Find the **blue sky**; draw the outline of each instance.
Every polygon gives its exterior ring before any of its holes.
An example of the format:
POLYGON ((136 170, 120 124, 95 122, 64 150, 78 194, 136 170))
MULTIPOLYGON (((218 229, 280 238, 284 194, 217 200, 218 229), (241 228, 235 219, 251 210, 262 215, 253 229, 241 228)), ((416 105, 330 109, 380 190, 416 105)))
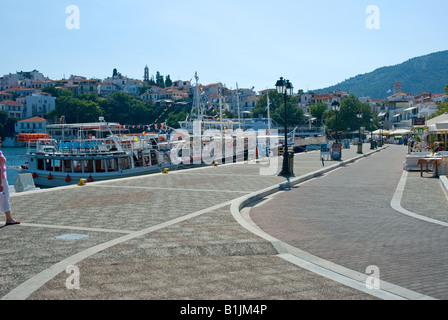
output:
POLYGON ((163 75, 170 75, 172 80, 190 80, 197 70, 202 85, 221 81, 230 88, 249 88, 254 87, 257 91, 272 88, 280 76, 290 79, 296 89, 311 90, 333 85, 357 75, 372 71, 380 67, 397 64, 414 57, 448 49, 447 39, 448 21, 448 2, 439 0, 416 1, 350 0, 279 0, 275 1, 259 0, 173 0, 169 1, 137 0, 120 1, 112 0, 0 0, 0 29, 2 33, 0 44, 0 75, 36 69, 52 79, 62 79, 73 74, 103 79, 111 75, 114 68, 128 77, 142 79, 145 65, 149 66, 151 76, 158 71, 163 75), (65 12, 70 4, 79 7, 79 29, 67 29, 66 20, 71 16, 65 12), (365 22, 373 13, 365 13, 369 4, 379 8, 379 29, 368 29, 365 22))

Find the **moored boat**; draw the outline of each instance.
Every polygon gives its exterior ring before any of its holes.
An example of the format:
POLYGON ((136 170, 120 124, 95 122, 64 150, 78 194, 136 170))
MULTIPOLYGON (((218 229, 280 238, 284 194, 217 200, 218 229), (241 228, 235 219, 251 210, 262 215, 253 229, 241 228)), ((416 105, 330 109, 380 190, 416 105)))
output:
MULTIPOLYGON (((86 139, 58 140, 52 138, 40 139, 34 144, 28 143, 27 160, 21 171, 32 174, 36 187, 55 187, 81 183, 82 178, 86 182, 92 182, 129 177, 159 172, 177 167, 170 159, 169 144, 159 144, 156 136, 148 136, 142 139, 135 138, 129 139, 118 137, 111 132, 111 136, 104 138, 91 137, 86 139)), ((103 121, 97 125, 108 127, 107 123, 103 121)))

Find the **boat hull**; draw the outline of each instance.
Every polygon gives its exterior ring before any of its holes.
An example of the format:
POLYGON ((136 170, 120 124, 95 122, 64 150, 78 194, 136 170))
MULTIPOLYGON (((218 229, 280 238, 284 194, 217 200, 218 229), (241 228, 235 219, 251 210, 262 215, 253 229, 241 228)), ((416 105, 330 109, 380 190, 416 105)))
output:
POLYGON ((177 167, 171 164, 167 165, 132 169, 113 172, 101 173, 69 173, 53 172, 43 171, 39 172, 23 169, 22 172, 31 173, 34 178, 34 183, 36 187, 47 188, 75 185, 79 183, 83 179, 85 179, 85 183, 91 183, 139 176, 150 174, 159 173, 166 169, 174 169, 177 167))

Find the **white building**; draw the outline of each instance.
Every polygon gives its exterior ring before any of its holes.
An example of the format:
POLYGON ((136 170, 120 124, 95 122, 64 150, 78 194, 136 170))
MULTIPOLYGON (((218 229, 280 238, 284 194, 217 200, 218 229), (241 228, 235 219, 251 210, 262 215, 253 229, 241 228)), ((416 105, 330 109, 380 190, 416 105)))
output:
POLYGON ((23 118, 24 110, 24 106, 22 103, 15 101, 10 100, 0 101, 0 110, 8 112, 10 118, 11 117, 15 117, 20 120, 24 119, 23 118))
POLYGON ((5 76, 0 81, 0 90, 4 90, 18 85, 27 87, 31 87, 33 81, 41 81, 45 80, 45 79, 44 75, 36 70, 32 70, 34 71, 26 72, 18 72, 14 74, 3 75, 5 76))
POLYGON ((417 105, 418 109, 418 117, 428 119, 428 117, 437 112, 437 105, 433 102, 427 102, 417 105))
POLYGON ((120 92, 135 96, 139 96, 139 88, 146 86, 144 82, 140 80, 130 79, 124 76, 113 76, 115 77, 111 77, 104 79, 104 83, 105 82, 116 85, 117 89, 118 87, 118 92, 120 92))
POLYGON ((18 121, 15 125, 15 132, 18 133, 46 133, 46 127, 48 123, 49 122, 45 119, 40 117, 35 116, 37 117, 33 117, 18 121))
POLYGON ((191 88, 191 83, 190 81, 186 81, 176 80, 178 81, 174 81, 172 87, 173 87, 179 90, 187 89, 191 88))
POLYGON ((444 102, 448 101, 448 96, 445 94, 434 94, 432 98, 432 101, 436 103, 446 103, 444 102))
POLYGON ((25 97, 24 110, 24 114, 23 115, 24 119, 29 118, 36 116, 45 117, 50 111, 55 109, 56 105, 56 99, 57 98, 45 93, 35 93, 25 97))
POLYGON ((118 86, 112 83, 106 82, 99 82, 97 88, 97 93, 100 95, 111 95, 114 93, 119 91, 119 90, 118 86))

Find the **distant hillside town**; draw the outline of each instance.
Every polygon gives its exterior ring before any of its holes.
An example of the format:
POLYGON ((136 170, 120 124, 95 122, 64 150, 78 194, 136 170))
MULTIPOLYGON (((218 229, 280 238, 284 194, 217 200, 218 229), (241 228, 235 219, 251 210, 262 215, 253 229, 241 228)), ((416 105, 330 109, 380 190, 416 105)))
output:
MULTIPOLYGON (((67 79, 52 80, 37 71, 11 73, 0 77, 0 110, 7 112, 10 118, 16 118, 15 132, 44 132, 46 125, 55 120, 49 118, 48 114, 56 108, 56 97, 49 92, 45 92, 45 88, 51 87, 72 91, 75 97, 81 94, 90 93, 96 94, 100 97, 108 97, 118 92, 126 94, 141 101, 147 105, 158 106, 168 104, 182 105, 186 108, 192 108, 193 90, 198 83, 191 82, 195 79, 172 81, 168 75, 165 79, 158 72, 155 78, 149 76, 149 69, 147 65, 143 71, 143 80, 129 78, 121 75, 115 68, 111 77, 104 79, 88 79, 82 76, 72 75, 67 79)), ((437 105, 447 101, 446 93, 421 92, 415 93, 403 93, 400 81, 397 79, 394 85, 394 91, 385 99, 374 99, 370 97, 357 97, 361 102, 370 105, 372 113, 379 118, 386 129, 412 128, 412 118, 423 118, 427 119, 437 111, 437 105)), ((242 118, 251 118, 258 101, 264 95, 272 89, 255 92, 253 88, 242 88, 230 89, 221 83, 201 85, 201 94, 205 94, 208 99, 207 104, 212 108, 217 108, 218 104, 227 112, 235 114, 242 118)), ((317 104, 325 104, 329 110, 334 102, 340 102, 350 93, 339 90, 323 94, 299 91, 295 95, 298 102, 296 106, 305 115, 309 115, 313 106, 317 104)))

